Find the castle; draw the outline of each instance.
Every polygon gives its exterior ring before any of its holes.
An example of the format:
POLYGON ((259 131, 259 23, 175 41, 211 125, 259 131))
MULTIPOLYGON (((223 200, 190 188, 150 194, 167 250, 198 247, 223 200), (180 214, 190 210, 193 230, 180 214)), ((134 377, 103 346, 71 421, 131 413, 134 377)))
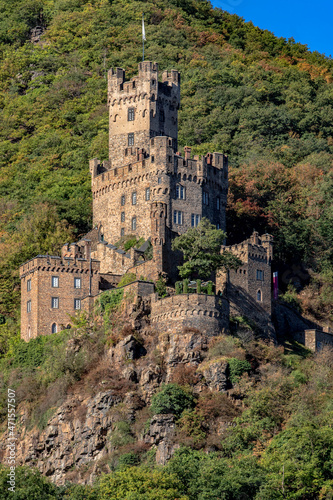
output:
MULTIPOLYGON (((26 340, 58 331, 70 326, 70 317, 82 310, 90 311, 94 300, 101 291, 115 287, 125 273, 134 273, 138 279, 156 281, 161 274, 166 275, 171 285, 177 278, 177 263, 180 257, 170 249, 172 240, 192 227, 196 227, 204 216, 218 228, 226 230, 226 210, 228 186, 228 157, 221 153, 210 153, 203 157, 191 156, 191 148, 185 147, 183 157, 178 151, 178 112, 180 104, 180 74, 174 70, 162 72, 162 81, 158 81, 158 64, 147 61, 139 63, 139 75, 126 82, 124 69, 109 70, 108 75, 109 141, 109 160, 101 162, 97 159, 90 160, 93 206, 93 229, 78 242, 64 245, 60 256, 39 255, 20 266, 21 290, 21 337, 26 340), (115 244, 128 234, 146 242, 138 248, 132 248, 127 252, 115 244), (147 258, 147 250, 152 247, 152 258, 147 258)), ((226 290, 228 284, 244 291, 268 317, 271 312, 271 263, 273 255, 272 236, 253 233, 250 240, 227 248, 241 258, 243 265, 236 271, 218 274, 216 278, 216 290, 226 290)), ((162 302, 153 301, 153 321, 158 322, 176 316, 171 312, 181 303, 178 319, 199 315, 215 318, 214 331, 228 326, 229 308, 227 297, 219 301, 198 296, 185 299, 172 297, 170 304, 164 299, 165 310, 171 307, 169 316, 161 308, 162 302)))

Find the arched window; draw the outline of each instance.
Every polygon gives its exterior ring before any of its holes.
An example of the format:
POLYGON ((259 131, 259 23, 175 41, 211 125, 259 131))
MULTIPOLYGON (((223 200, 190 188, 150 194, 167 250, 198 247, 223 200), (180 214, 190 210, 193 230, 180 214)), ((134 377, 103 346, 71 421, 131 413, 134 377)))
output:
POLYGON ((30 326, 28 326, 27 333, 27 338, 30 339, 31 335, 31 330, 30 326))
POLYGON ((131 224, 133 232, 134 231, 135 231, 137 226, 136 219, 136 217, 133 217, 132 220, 132 224, 131 224))
POLYGON ((257 301, 260 302, 262 301, 262 294, 261 290, 258 290, 257 293, 257 301))
POLYGON ((138 193, 134 192, 132 194, 132 205, 136 205, 137 199, 137 194, 138 193))
POLYGON ((51 332, 53 333, 57 333, 57 324, 55 323, 53 323, 51 327, 51 332))

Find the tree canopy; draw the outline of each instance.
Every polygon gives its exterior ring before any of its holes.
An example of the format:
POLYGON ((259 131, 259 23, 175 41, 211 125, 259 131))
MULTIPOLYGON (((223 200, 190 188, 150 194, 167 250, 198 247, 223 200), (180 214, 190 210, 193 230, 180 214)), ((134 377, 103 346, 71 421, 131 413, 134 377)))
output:
POLYGON ((184 278, 188 278, 196 275, 201 278, 209 278, 213 272, 223 268, 228 269, 232 268, 235 269, 241 265, 241 261, 230 252, 225 252, 221 253, 221 246, 225 239, 226 235, 223 231, 218 229, 207 219, 203 217, 197 227, 188 229, 185 233, 175 238, 172 243, 173 250, 178 250, 182 251, 184 259, 184 264, 178 267, 180 276, 184 278))

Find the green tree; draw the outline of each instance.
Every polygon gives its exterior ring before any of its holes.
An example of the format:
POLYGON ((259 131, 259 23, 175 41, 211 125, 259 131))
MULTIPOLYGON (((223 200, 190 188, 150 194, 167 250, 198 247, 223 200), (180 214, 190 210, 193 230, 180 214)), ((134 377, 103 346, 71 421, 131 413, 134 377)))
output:
POLYGON ((212 273, 222 268, 227 269, 240 267, 241 261, 230 252, 225 252, 221 254, 221 246, 226 236, 224 232, 218 229, 204 217, 196 228, 191 228, 184 234, 179 236, 173 240, 172 245, 173 250, 178 250, 182 251, 184 258, 184 264, 178 267, 180 276, 184 278, 189 278, 196 274, 201 278, 209 278, 212 273))
POLYGON ((33 500, 37 499, 50 500, 62 500, 64 489, 52 484, 49 480, 42 476, 40 472, 36 469, 32 469, 27 467, 17 467, 15 470, 15 492, 9 490, 10 484, 8 484, 10 469, 0 466, 0 484, 1 498, 4 500, 18 499, 16 500, 33 500))
POLYGON ((157 393, 152 397, 151 404, 151 409, 154 414, 163 414, 172 413, 176 415, 176 416, 180 416, 183 410, 192 408, 194 405, 194 399, 192 395, 191 395, 180 386, 177 384, 168 384, 163 387, 161 391, 157 393))
POLYGON ((135 467, 122 470, 103 476, 100 483, 100 499, 105 500, 188 500, 188 497, 182 494, 182 484, 178 478, 173 474, 160 470, 151 470, 140 467, 135 467))

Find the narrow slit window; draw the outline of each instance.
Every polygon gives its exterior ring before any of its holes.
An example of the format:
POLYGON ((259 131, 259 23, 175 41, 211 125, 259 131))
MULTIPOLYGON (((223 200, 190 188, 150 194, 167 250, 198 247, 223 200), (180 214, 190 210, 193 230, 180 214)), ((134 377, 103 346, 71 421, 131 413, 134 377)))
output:
POLYGON ((135 115, 134 108, 129 108, 128 111, 128 121, 134 121, 135 115))
POLYGON ((128 146, 134 146, 134 133, 129 133, 128 136, 128 146))

